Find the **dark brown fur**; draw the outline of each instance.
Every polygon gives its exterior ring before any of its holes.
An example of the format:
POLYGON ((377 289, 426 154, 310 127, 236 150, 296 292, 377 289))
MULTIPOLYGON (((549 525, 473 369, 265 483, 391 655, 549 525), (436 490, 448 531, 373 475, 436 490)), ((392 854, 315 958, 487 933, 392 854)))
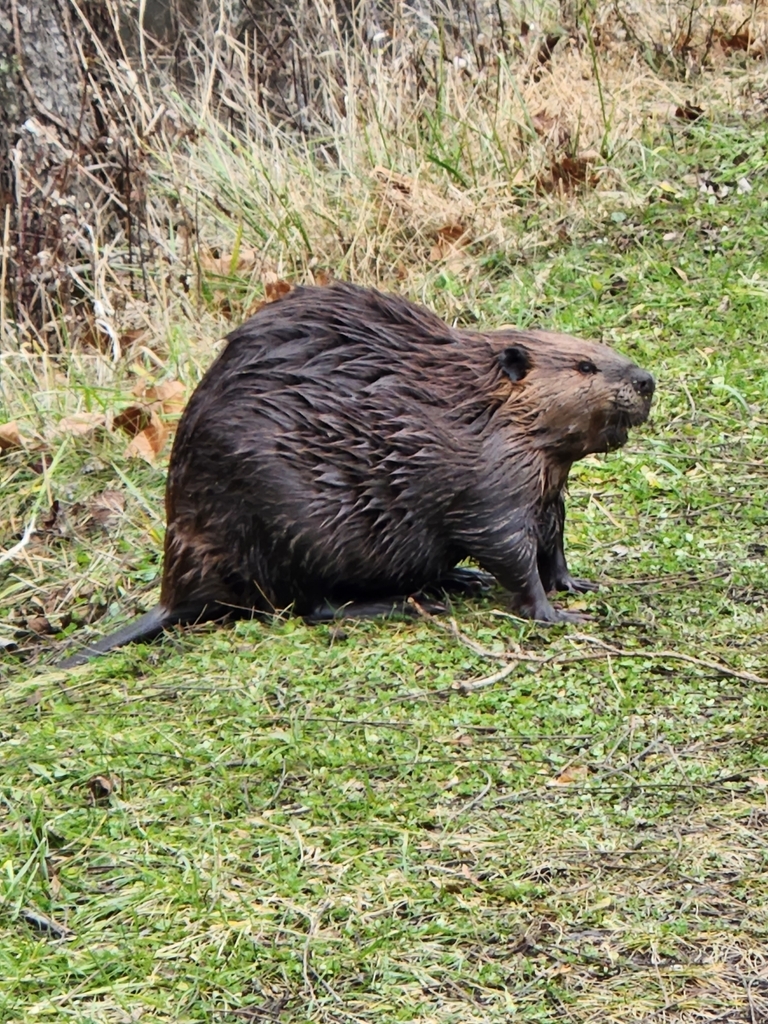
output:
POLYGON ((589 588, 569 575, 563 549, 564 489, 572 463, 590 453, 607 451, 625 444, 629 427, 647 419, 654 387, 652 376, 606 346, 550 332, 507 329, 490 333, 453 329, 429 311, 399 298, 342 283, 326 288, 300 288, 263 309, 229 336, 228 344, 202 380, 182 416, 170 461, 164 570, 159 608, 69 662, 160 631, 167 624, 235 613, 270 612, 291 607, 296 614, 312 617, 353 601, 352 611, 436 584, 467 556, 477 561, 510 591, 521 614, 548 622, 574 617, 551 606, 545 592, 589 588))

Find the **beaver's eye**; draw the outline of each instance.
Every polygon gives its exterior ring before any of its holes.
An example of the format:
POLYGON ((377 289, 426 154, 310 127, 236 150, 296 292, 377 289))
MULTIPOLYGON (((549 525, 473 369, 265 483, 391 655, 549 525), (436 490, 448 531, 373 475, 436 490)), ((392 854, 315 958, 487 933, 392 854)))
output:
POLYGON ((577 368, 579 372, 586 375, 595 374, 598 372, 596 365, 592 362, 588 360, 584 360, 579 363, 577 368))

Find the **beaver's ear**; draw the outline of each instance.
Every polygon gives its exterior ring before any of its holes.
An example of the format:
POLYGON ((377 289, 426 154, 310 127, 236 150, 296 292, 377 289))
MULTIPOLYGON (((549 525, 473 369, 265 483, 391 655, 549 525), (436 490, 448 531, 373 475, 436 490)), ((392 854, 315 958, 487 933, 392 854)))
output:
POLYGON ((499 362, 505 374, 513 381, 520 381, 526 376, 531 367, 531 361, 528 352, 524 349, 518 346, 509 346, 502 351, 499 355, 499 362))

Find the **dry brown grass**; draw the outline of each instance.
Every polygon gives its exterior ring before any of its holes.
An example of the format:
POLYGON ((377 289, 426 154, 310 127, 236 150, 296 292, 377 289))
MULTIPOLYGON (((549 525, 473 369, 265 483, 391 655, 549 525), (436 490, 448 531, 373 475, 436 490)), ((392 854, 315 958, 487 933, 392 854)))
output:
MULTIPOLYGON (((66 209, 59 219, 60 249, 39 252, 26 276, 44 316, 30 319, 23 303, 1 310, 6 373, 42 373, 51 389, 45 351, 72 351, 85 379, 100 387, 138 360, 148 373, 163 367, 176 326, 194 337, 214 339, 249 311, 261 295, 265 273, 305 282, 328 273, 427 297, 445 270, 482 290, 480 264, 489 254, 530 252, 567 220, 570 228, 609 192, 631 205, 636 198, 625 168, 680 107, 735 115, 754 107, 768 80, 760 60, 767 33, 761 5, 690 3, 603 4, 576 17, 543 4, 524 22, 515 8, 491 8, 448 9, 443 18, 426 19, 404 9, 377 29, 365 7, 354 23, 344 22, 333 3, 299 4, 279 61, 261 34, 218 16, 187 44, 194 58, 181 95, 161 54, 124 52, 115 62, 93 32, 89 34, 111 97, 110 160, 127 165, 131 184, 112 192, 81 160, 80 181, 90 185, 90 208, 66 209), (115 233, 115 209, 128 211, 115 233), (43 286, 58 275, 59 292, 43 286)), ((13 382, 5 387, 5 417, 23 416, 13 382)), ((54 125, 41 128, 50 147, 64 147, 54 125)), ((446 296, 444 312, 455 315, 460 305, 446 296)), ((6 244, 3 273, 6 277, 12 253, 6 244)), ((21 146, 20 182, 27 179, 21 146)))

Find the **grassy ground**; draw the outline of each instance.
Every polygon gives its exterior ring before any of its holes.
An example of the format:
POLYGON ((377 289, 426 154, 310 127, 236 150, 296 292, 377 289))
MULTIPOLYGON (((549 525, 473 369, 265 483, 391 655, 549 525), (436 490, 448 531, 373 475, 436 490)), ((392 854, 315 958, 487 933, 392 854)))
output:
MULTIPOLYGON (((1 547, 9 550, 34 516, 39 530, 0 569, 0 702, 0 1021, 345 1022, 768 1021, 768 881, 766 735, 768 532, 765 481, 768 314, 768 133, 764 122, 724 114, 636 136, 609 165, 595 191, 557 197, 520 186, 505 245, 486 245, 408 271, 411 292, 463 323, 535 322, 611 342, 657 374, 654 416, 621 453, 580 463, 572 477, 567 541, 572 570, 602 582, 601 592, 567 602, 593 616, 584 627, 543 627, 510 617, 501 594, 454 605, 455 619, 308 627, 294 621, 185 631, 151 647, 131 647, 71 674, 40 670, 73 629, 107 632, 123 614, 153 604, 162 528, 163 466, 126 458, 119 430, 80 434, 54 425, 72 408, 112 416, 131 402, 140 357, 116 370, 83 349, 60 360, 9 355, 2 380, 3 419, 17 418, 28 446, 7 448, 0 461, 1 547)), ((180 379, 189 388, 209 360, 220 308, 212 301, 194 323, 180 315, 167 325, 167 352, 152 378, 180 379)))

